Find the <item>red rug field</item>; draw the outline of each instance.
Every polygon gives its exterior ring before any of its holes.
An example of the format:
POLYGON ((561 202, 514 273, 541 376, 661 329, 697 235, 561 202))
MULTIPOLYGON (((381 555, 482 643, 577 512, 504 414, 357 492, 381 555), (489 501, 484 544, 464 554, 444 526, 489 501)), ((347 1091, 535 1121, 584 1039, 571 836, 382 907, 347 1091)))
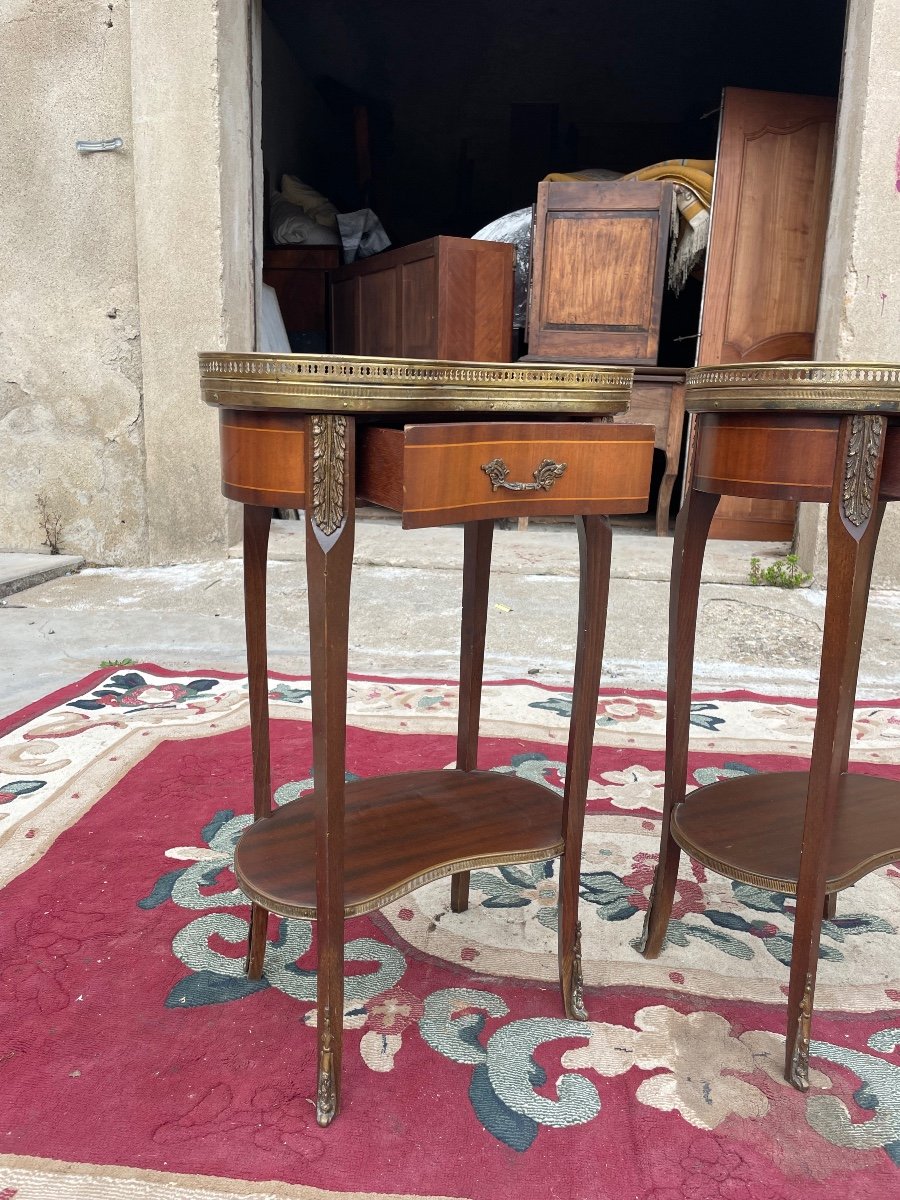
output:
MULTIPOLYGON (((662 801, 664 704, 660 696, 604 691, 599 703, 582 875, 581 914, 588 1025, 563 1019, 555 977, 556 863, 475 872, 469 912, 449 912, 449 880, 428 885, 377 914, 347 923, 347 997, 342 1112, 330 1128, 318 1129, 313 1108, 315 931, 308 923, 271 919, 264 980, 248 982, 241 968, 249 913, 229 866, 235 841, 251 818, 246 680, 206 671, 175 675, 151 665, 105 670, 0 724, 0 1200, 105 1200, 162 1196, 182 1200, 449 1197, 477 1200, 872 1200, 900 1196, 900 869, 885 867, 840 896, 837 918, 824 926, 810 1090, 804 1097, 780 1078, 793 902, 716 876, 685 860, 667 949, 650 963, 635 952, 654 869, 662 801)), ((439 682, 353 679, 349 691, 348 771, 360 776, 451 765, 454 756, 455 686, 439 682)), ((692 784, 759 770, 799 768, 809 751, 814 711, 809 701, 734 693, 698 698, 693 707, 692 784)), ((570 696, 530 681, 486 686, 480 766, 560 785, 570 696)), ((273 773, 280 803, 309 789, 311 763, 308 683, 272 678, 273 773)), ((900 776, 900 703, 860 704, 854 729, 853 769, 900 776)))

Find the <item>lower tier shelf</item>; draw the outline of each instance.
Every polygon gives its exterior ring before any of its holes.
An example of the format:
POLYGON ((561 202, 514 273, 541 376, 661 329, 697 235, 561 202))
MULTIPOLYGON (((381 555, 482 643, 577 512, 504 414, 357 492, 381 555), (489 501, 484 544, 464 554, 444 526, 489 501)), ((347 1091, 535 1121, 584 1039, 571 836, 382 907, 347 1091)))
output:
MULTIPOLYGON (((353 916, 381 907, 431 880, 462 870, 512 863, 537 861, 562 854, 562 797, 534 782, 491 772, 444 770, 407 773, 350 782, 346 785, 344 832, 344 915, 353 916)), ((316 917, 315 820, 314 797, 312 791, 275 810, 245 830, 235 852, 235 873, 243 893, 269 910, 289 917, 316 917)))
MULTIPOLYGON (((809 775, 805 772, 754 774, 723 781, 695 790, 673 812, 671 829, 675 841, 694 859, 720 874, 761 888, 796 894, 809 775)), ((840 777, 838 801, 826 871, 826 892, 843 889, 878 867, 900 858, 900 783, 875 776, 847 772, 840 777)))

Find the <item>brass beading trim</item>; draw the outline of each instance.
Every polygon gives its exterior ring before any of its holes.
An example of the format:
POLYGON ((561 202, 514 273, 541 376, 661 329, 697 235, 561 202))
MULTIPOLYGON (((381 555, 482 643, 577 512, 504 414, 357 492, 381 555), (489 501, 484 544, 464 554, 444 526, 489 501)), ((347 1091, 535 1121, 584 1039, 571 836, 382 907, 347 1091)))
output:
POLYGON ((327 411, 415 411, 417 407, 441 409, 580 411, 604 414, 626 410, 634 373, 631 367, 583 367, 571 365, 529 365, 453 362, 326 355, 289 355, 200 353, 201 391, 206 402, 223 407, 259 407, 327 411))
MULTIPOLYGON (((498 866, 536 862, 562 856, 565 843, 561 840, 547 847, 526 851, 477 857, 441 865, 416 876, 369 900, 344 907, 344 918, 361 915, 383 907, 424 885, 457 872, 498 866)), ((237 884, 246 897, 277 915, 317 920, 316 906, 281 904, 259 892, 248 883, 235 868, 237 884)))
POLYGON ((876 411, 900 412, 900 365, 885 363, 778 362, 700 367, 689 370, 686 378, 685 407, 688 412, 725 412, 781 410, 833 412, 876 411))

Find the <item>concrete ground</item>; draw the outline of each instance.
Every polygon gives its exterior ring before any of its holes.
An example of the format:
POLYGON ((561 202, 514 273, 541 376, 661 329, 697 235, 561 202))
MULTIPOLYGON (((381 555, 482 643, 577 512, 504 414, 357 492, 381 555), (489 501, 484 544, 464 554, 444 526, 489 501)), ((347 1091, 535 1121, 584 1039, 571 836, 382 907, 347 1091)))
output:
MULTIPOLYGON (((4 666, 0 716, 112 660, 152 661, 171 668, 244 670, 240 547, 226 559, 198 564, 142 569, 92 569, 44 580, 41 561, 35 566, 41 582, 0 599, 0 649, 4 666)), ((456 677, 462 529, 400 531, 396 518, 369 516, 357 521, 349 663, 354 673, 456 677)), ((814 694, 824 609, 824 592, 819 584, 792 591, 748 585, 749 560, 754 553, 765 565, 787 549, 782 545, 711 541, 707 553, 698 632, 695 683, 696 690, 745 687, 782 694, 814 694)), ((498 529, 495 535, 485 676, 489 678, 534 677, 548 683, 570 683, 577 604, 577 544, 573 525, 533 524, 525 531, 498 529)), ((671 542, 625 524, 616 527, 603 683, 626 687, 664 688, 671 542)), ((270 549, 269 606, 270 661, 274 670, 301 674, 308 670, 302 525, 298 522, 276 521, 270 549)), ((871 596, 859 692, 877 699, 900 694, 900 592, 875 590, 871 596)))

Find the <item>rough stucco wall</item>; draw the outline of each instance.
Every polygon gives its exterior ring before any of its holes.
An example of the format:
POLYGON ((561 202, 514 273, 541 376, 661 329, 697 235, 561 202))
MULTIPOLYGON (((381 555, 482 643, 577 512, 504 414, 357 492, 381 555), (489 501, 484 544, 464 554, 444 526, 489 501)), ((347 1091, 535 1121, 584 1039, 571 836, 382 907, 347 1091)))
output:
POLYGON ((3 86, 0 90, 0 156, 5 184, 0 191, 0 278, 3 282, 0 306, 0 547, 22 549, 40 545, 34 495, 42 490, 63 520, 61 547, 96 562, 139 562, 146 553, 141 377, 135 262, 128 5, 122 0, 59 0, 50 7, 39 0, 6 0, 0 8, 0 42, 3 48, 3 86), (78 155, 75 140, 122 136, 124 152, 78 155))
POLYGON ((133 13, 132 72, 138 280, 143 348, 145 434, 150 561, 156 562, 196 560, 220 554, 227 542, 227 509, 219 490, 217 414, 200 402, 197 351, 253 348, 253 258, 250 137, 249 26, 247 7, 238 0, 171 0, 167 3, 137 5, 133 13))
MULTIPOLYGON (((827 361, 900 362, 900 104, 900 0, 850 0, 835 165, 835 175, 817 331, 816 357, 827 361)), ((888 507, 877 550, 873 581, 878 586, 900 587, 900 512, 895 504, 888 507)), ((824 510, 819 506, 803 506, 798 537, 800 556, 824 582, 827 562, 824 510)))

